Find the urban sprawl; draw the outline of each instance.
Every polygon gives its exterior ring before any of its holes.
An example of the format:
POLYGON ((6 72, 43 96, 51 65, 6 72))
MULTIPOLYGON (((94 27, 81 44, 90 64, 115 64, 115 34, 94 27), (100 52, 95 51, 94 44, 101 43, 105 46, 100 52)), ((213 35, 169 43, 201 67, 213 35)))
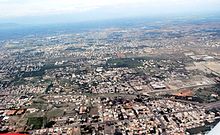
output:
POLYGON ((69 34, 69 33, 41 36, 30 35, 20 39, 0 40, 0 133, 5 133, 12 132, 39 135, 45 134, 54 135, 143 135, 151 134, 156 135, 204 134, 212 129, 220 120, 220 30, 220 26, 219 22, 201 22, 203 23, 165 24, 157 23, 144 26, 121 28, 115 27, 69 34))

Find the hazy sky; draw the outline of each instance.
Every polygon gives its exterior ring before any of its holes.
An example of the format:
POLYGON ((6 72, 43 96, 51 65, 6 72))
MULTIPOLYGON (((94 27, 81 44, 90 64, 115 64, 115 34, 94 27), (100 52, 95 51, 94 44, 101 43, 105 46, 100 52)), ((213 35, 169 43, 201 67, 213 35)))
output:
POLYGON ((220 11, 220 0, 0 0, 0 22, 4 21, 20 21, 24 18, 29 18, 36 21, 45 20, 59 21, 63 19, 64 21, 75 20, 75 21, 88 20, 102 19, 111 18, 116 18, 134 16, 149 16, 171 14, 188 14, 188 15, 196 13, 212 13, 220 11))

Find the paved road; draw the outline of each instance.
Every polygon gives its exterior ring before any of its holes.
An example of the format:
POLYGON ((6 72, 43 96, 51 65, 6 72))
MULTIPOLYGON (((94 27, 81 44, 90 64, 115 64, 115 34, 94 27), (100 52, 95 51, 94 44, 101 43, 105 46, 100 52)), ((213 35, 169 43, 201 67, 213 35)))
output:
POLYGON ((204 108, 208 110, 209 109, 216 108, 220 108, 220 101, 216 101, 218 102, 208 103, 210 104, 204 104, 204 108))
POLYGON ((199 87, 208 87, 216 84, 209 84, 207 85, 195 85, 182 87, 175 89, 168 89, 160 90, 156 90, 148 92, 146 93, 150 94, 155 93, 166 92, 177 91, 183 89, 191 89, 199 87))

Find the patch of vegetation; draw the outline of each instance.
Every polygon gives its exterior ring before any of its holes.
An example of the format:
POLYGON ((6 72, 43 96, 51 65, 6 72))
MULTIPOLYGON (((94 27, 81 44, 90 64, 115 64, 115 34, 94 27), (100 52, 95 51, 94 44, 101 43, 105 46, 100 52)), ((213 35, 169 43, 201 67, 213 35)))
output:
POLYGON ((49 64, 44 66, 40 69, 43 71, 53 69, 60 68, 64 68, 69 66, 71 65, 64 65, 66 64, 60 65, 49 64))
POLYGON ((206 103, 219 101, 220 99, 220 87, 216 85, 216 86, 205 88, 199 88, 197 91, 196 89, 195 96, 202 100, 202 102, 206 103), (216 95, 217 96, 212 96, 212 95, 216 95))
POLYGON ((56 122, 55 121, 51 121, 47 123, 46 123, 45 127, 48 128, 52 128, 53 126, 56 122))
POLYGON ((30 107, 36 108, 40 110, 46 110, 48 106, 45 102, 46 101, 40 98, 33 100, 33 102, 30 107))
POLYGON ((53 86, 53 84, 51 82, 46 89, 45 92, 47 95, 49 91, 50 91, 53 86))
POLYGON ((64 113, 65 112, 61 109, 54 109, 48 112, 46 113, 48 114, 46 114, 48 118, 59 117, 63 115, 64 113))
POLYGON ((14 81, 18 81, 20 78, 35 77, 42 77, 45 73, 46 70, 55 69, 60 68, 64 68, 69 66, 71 65, 61 65, 47 64, 49 65, 44 65, 40 70, 36 71, 24 72, 25 71, 20 72, 14 80, 14 81))
POLYGON ((14 85, 22 85, 27 83, 27 81, 22 78, 19 78, 21 79, 13 80, 14 85))
POLYGON ((87 49, 73 47, 68 47, 66 50, 75 51, 73 52, 84 51, 87 49))
POLYGON ((22 73, 22 75, 23 78, 29 77, 32 77, 43 76, 45 72, 42 70, 37 71, 25 72, 22 73))
POLYGON ((143 66, 142 62, 143 64, 142 60, 145 60, 142 58, 119 58, 117 59, 109 59, 107 62, 107 66, 116 68, 121 67, 135 68, 138 67, 143 66))
POLYGON ((38 129, 42 128, 44 124, 45 124, 47 119, 45 118, 47 117, 30 117, 29 119, 28 117, 27 125, 28 125, 30 129, 38 129))

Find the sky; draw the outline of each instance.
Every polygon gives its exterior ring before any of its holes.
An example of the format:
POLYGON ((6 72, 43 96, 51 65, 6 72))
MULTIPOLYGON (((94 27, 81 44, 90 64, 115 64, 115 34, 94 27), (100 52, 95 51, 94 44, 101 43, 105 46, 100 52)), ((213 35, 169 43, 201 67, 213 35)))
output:
POLYGON ((143 16, 153 16, 180 15, 191 15, 195 14, 216 13, 220 12, 220 0, 0 0, 0 22, 29 23, 40 23, 63 22, 77 22, 89 20, 98 20, 107 19, 128 17, 143 16))

